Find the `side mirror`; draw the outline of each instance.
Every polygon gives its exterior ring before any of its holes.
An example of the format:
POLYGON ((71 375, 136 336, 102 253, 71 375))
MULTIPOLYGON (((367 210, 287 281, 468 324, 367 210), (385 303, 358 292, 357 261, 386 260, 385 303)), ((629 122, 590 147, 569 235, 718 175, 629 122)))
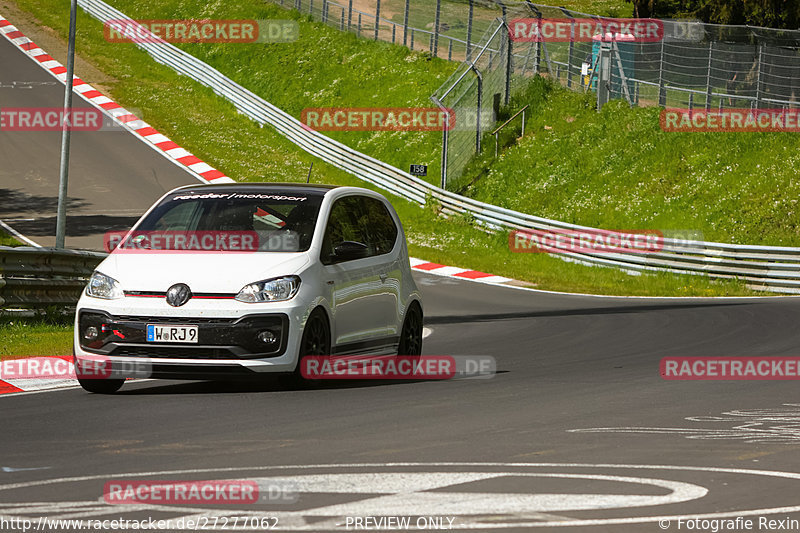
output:
POLYGON ((368 249, 366 245, 358 242, 350 241, 344 241, 334 247, 333 259, 337 262, 349 261, 352 260, 367 257, 368 253, 368 249))

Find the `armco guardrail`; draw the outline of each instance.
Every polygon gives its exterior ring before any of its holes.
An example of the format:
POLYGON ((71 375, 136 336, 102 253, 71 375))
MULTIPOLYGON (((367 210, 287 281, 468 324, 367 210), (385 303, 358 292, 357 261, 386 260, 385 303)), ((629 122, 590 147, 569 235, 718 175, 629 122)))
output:
MULTIPOLYGON (((580 230, 597 231, 587 227, 551 220, 487 204, 443 190, 387 164, 372 158, 308 128, 298 120, 234 82, 213 68, 171 44, 163 43, 136 43, 157 61, 207 86, 229 101, 242 113, 261 124, 268 124, 301 148, 327 162, 396 195, 421 204, 431 199, 440 203, 445 214, 471 213, 477 221, 492 229, 580 230)), ((755 289, 789 293, 800 293, 800 248, 741 245, 696 241, 686 241, 666 238, 662 252, 647 254, 570 253, 561 254, 565 259, 596 265, 616 267, 632 271, 664 271, 676 273, 700 274, 723 279, 739 278, 755 289)), ((78 0, 79 5, 92 16, 103 22, 130 18, 100 0, 78 0)))
POLYGON ((16 248, 0 246, 0 309, 61 307, 75 305, 93 270, 106 255, 101 253, 43 248, 21 247, 16 248))

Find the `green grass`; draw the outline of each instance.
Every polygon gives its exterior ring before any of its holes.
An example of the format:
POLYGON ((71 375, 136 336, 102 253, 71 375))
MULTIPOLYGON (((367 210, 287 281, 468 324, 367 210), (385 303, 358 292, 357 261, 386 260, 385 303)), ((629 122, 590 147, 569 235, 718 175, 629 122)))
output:
MULTIPOLYGON (((101 24, 79 11, 78 53, 116 81, 106 81, 111 96, 126 107, 141 110, 144 119, 179 144, 239 181, 303 181, 310 162, 315 161, 314 182, 367 186, 365 182, 312 158, 269 128, 253 124, 212 91, 156 63, 132 44, 115 44, 104 41, 101 24)), ((454 67, 450 64, 386 44, 357 39, 327 27, 301 20, 301 41, 297 43, 251 46, 239 44, 190 46, 184 47, 267 99, 297 115, 305 106, 427 105, 427 96, 454 67)), ((702 277, 661 275, 630 276, 612 269, 589 268, 564 262, 546 255, 510 253, 505 234, 489 235, 465 221, 445 221, 430 208, 422 208, 389 194, 407 231, 412 256, 525 280, 543 289, 631 295, 737 295, 752 294, 739 283, 714 283, 702 277)), ((254 0, 225 5, 173 0, 140 2, 117 0, 114 7, 138 17, 285 18, 294 16, 291 12, 254 0)), ((439 139, 427 134, 381 134, 338 136, 350 145, 395 164, 428 163, 436 177, 439 139)), ((18 6, 29 11, 64 38, 68 27, 62 0, 17 0, 18 6)))
POLYGON ((579 224, 616 229, 688 230, 701 233, 705 240, 754 244, 800 246, 800 180, 796 180, 796 169, 800 161, 800 137, 792 133, 667 133, 659 128, 659 108, 630 108, 623 101, 612 101, 597 115, 593 96, 569 92, 539 79, 509 107, 514 110, 526 103, 531 104, 525 137, 517 142, 513 138, 519 131, 507 133, 503 142, 513 144, 494 159, 494 139, 488 140, 482 157, 472 162, 466 180, 474 183, 463 192, 475 198, 512 209, 579 224))
POLYGON ((0 359, 33 356, 43 356, 70 355, 72 351, 72 327, 71 318, 64 317, 55 318, 49 317, 24 318, 5 316, 0 316, 0 359))
POLYGON ((0 246, 11 246, 9 247, 23 246, 23 244, 19 241, 6 232, 0 229, 0 246))

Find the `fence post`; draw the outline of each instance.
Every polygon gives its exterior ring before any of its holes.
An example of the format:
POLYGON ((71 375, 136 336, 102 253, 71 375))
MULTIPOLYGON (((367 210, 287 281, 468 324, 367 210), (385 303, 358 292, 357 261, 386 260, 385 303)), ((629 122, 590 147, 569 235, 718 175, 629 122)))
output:
POLYGON ((352 26, 353 5, 353 0, 349 0, 348 12, 348 16, 347 23, 348 30, 349 32, 352 26))
POLYGON ((441 177, 440 184, 442 189, 446 190, 447 180, 447 159, 449 139, 449 132, 451 121, 450 110, 447 109, 436 96, 431 96, 430 98, 444 114, 446 118, 445 124, 443 127, 443 139, 441 165, 441 177))
POLYGON ((340 31, 345 31, 345 12, 344 7, 341 12, 340 29, 340 31))
POLYGON ((438 45, 440 28, 441 6, 441 0, 437 0, 436 6, 434 28, 432 55, 436 58, 438 55, 438 45))
POLYGON ((507 107, 510 101, 511 79, 513 71, 513 41, 511 37, 510 29, 504 18, 503 25, 505 26, 505 30, 503 39, 507 44, 507 49, 505 81, 505 94, 504 103, 507 107))
POLYGON ((381 4, 381 0, 377 0, 376 4, 375 27, 374 36, 374 40, 377 41, 379 37, 379 23, 381 4))
POLYGON ((481 118, 483 94, 483 78, 479 70, 473 65, 471 65, 471 69, 475 72, 478 81, 477 92, 477 101, 476 124, 476 153, 480 155, 481 147, 481 118))
POLYGON ((664 71, 665 45, 664 38, 661 41, 661 46, 659 66, 659 97, 658 95, 659 106, 666 107, 666 92, 665 88, 664 71))
POLYGON ((604 104, 608 102, 609 98, 609 87, 611 75, 611 46, 606 46, 606 43, 601 38, 597 68, 598 73, 597 82, 597 111, 600 112, 604 104))
POLYGON ((762 86, 763 60, 763 43, 758 43, 757 68, 756 93, 756 103, 758 108, 760 108, 761 98, 763 97, 761 88, 762 86))
POLYGON ((405 3, 404 18, 404 22, 403 45, 407 47, 408 41, 409 17, 410 0, 406 0, 405 3))
POLYGON ((328 0, 322 0, 322 11, 321 15, 323 24, 324 23, 328 23, 327 22, 328 17, 327 16, 328 0))
POLYGON ((707 77, 706 100, 705 107, 706 111, 709 111, 711 107, 711 95, 712 91, 711 82, 711 73, 713 53, 713 41, 709 41, 708 58, 707 77))
POLYGON ((568 54, 567 77, 567 87, 570 88, 572 87, 572 71, 574 47, 575 33, 575 24, 573 19, 570 13, 571 25, 571 30, 569 47, 568 54))
POLYGON ((471 40, 473 28, 474 2, 474 0, 469 0, 469 9, 468 24, 466 40, 466 61, 470 62, 472 53, 471 50, 471 40))

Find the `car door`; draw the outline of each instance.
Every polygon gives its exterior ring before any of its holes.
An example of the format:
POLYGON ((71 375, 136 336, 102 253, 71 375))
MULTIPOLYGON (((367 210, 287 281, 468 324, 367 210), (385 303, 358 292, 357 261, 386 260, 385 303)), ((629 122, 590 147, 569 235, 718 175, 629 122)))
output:
POLYGON ((346 196, 336 200, 332 205, 325 232, 320 256, 326 284, 332 285, 331 298, 332 319, 331 324, 335 353, 379 353, 381 347, 389 343, 390 331, 387 318, 391 311, 387 309, 387 301, 384 282, 381 277, 385 270, 385 258, 375 254, 375 247, 371 240, 368 215, 362 196, 346 196), (360 253, 344 254, 342 244, 361 249, 360 253))
POLYGON ((401 247, 397 245, 399 230, 386 204, 382 200, 371 197, 362 197, 362 206, 366 216, 366 226, 368 245, 372 254, 380 259, 378 275, 381 282, 380 292, 379 296, 381 319, 387 332, 391 336, 399 335, 401 315, 400 300, 402 273, 400 258, 401 247))

